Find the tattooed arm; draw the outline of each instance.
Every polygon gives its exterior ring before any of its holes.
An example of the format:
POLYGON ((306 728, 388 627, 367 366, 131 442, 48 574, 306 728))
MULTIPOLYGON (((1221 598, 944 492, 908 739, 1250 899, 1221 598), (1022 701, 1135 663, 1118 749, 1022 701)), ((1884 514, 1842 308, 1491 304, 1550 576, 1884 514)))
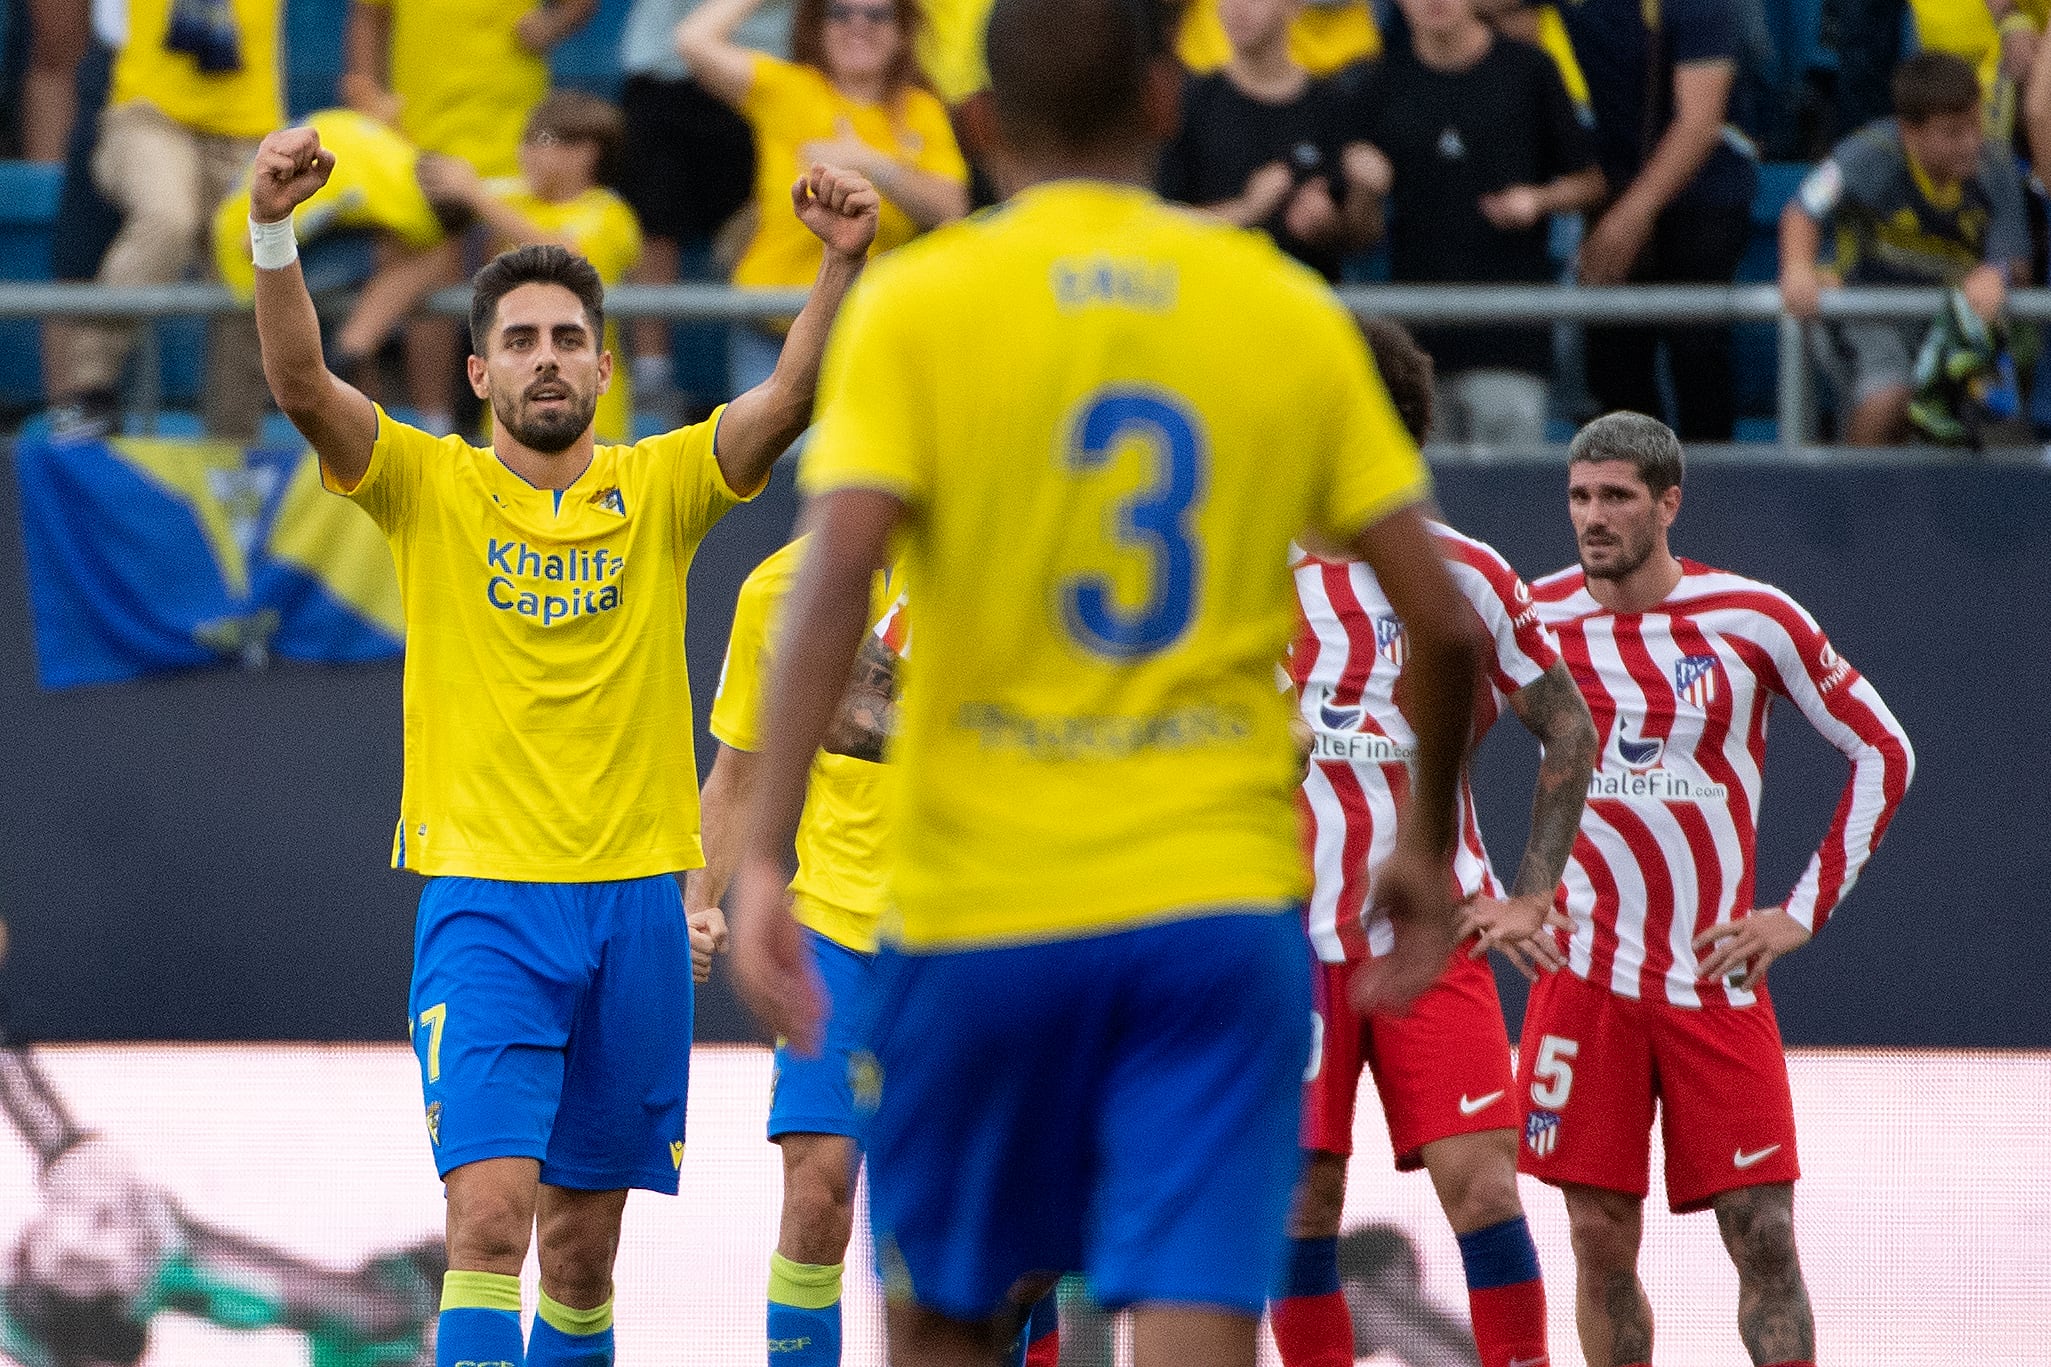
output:
POLYGON ((1512 695, 1509 702, 1527 729, 1541 742, 1543 752, 1535 786, 1530 831, 1508 901, 1476 897, 1464 907, 1462 934, 1479 933, 1476 957, 1495 947, 1529 978, 1538 967, 1558 968, 1563 962, 1549 928, 1552 901, 1579 829, 1583 806, 1600 745, 1589 711, 1565 665, 1556 661, 1544 674, 1512 695))
POLYGON ((872 633, 865 636, 857 654, 853 674, 839 712, 822 743, 823 751, 878 763, 884 760, 884 748, 896 725, 898 657, 887 644, 872 633))

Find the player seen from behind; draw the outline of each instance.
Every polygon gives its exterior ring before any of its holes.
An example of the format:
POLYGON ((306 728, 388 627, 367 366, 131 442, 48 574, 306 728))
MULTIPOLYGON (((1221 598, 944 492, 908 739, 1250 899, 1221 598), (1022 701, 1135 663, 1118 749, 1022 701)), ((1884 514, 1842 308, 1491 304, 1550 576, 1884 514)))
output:
POLYGON ((280 407, 318 451, 326 485, 363 506, 391 540, 406 610, 406 774, 392 863, 424 874, 410 1010, 426 1095, 428 1135, 448 1194, 448 1255, 437 1349, 441 1363, 593 1364, 611 1361, 612 1271, 627 1188, 676 1192, 683 1155, 693 949, 673 874, 702 863, 684 640, 684 579, 700 540, 721 515, 762 488, 773 461, 808 424, 825 330, 873 240, 878 199, 862 179, 817 165, 792 187, 795 213, 827 246, 817 283, 772 377, 699 424, 628 446, 596 445, 592 417, 611 376, 598 274, 561 246, 530 246, 496 257, 473 281, 471 385, 493 410, 491 448, 401 425, 326 369, 316 316, 291 248, 289 212, 324 183, 334 162, 311 129, 286 129, 264 139, 251 182, 257 313, 266 373, 280 407), (519 1274, 537 1227, 542 1300, 530 1343, 521 1339, 519 1274))
POLYGON ((1518 1083, 1525 1120, 1520 1169, 1564 1189, 1577 1267, 1577 1327, 1591 1367, 1650 1363, 1652 1312, 1636 1273, 1656 1101, 1661 1125, 1668 1203, 1676 1214, 1711 1209, 1739 1277, 1739 1333, 1754 1364, 1814 1367, 1814 1324, 1793 1238, 1793 1184, 1799 1174, 1789 1077, 1765 976, 1772 961, 1806 944, 1851 887, 1895 812, 1914 770, 1910 742, 1882 699, 1795 600, 1775 587, 1672 555, 1667 537, 1682 505, 1683 451, 1675 434, 1652 417, 1617 411, 1582 428, 1569 449, 1568 500, 1581 564, 1539 581, 1533 592, 1604 741, 1560 899, 1571 920, 1565 971, 1548 975, 1532 990, 1520 1042, 1518 1083), (1755 851, 1768 715, 1775 697, 1788 699, 1852 767, 1825 839, 1781 905, 1757 905, 1755 851))
MULTIPOLYGON (((1506 1024, 1485 953, 1496 946, 1529 976, 1561 962, 1544 924, 1576 833, 1598 745, 1590 715, 1543 627, 1527 586, 1494 549, 1434 520, 1429 524, 1479 636, 1492 642, 1484 664, 1490 686, 1476 704, 1477 739, 1507 707, 1543 745, 1527 845, 1507 894, 1489 863, 1469 791, 1460 792, 1461 836, 1450 867, 1462 901, 1462 942, 1435 983, 1403 1015, 1355 1013, 1344 990, 1348 975, 1392 944, 1393 927, 1364 913, 1373 905, 1376 856, 1392 847, 1410 788, 1414 735, 1408 714, 1407 629, 1367 564, 1303 556, 1294 569, 1302 622, 1289 660, 1302 720, 1314 739, 1301 795, 1315 878, 1306 921, 1318 963, 1316 1044, 1304 1107, 1305 1172, 1298 1185, 1289 1268, 1271 1317, 1285 1367, 1349 1367, 1355 1338, 1340 1285, 1337 1247, 1360 1072, 1372 1068, 1399 1170, 1426 1169, 1459 1242, 1481 1367, 1541 1367, 1547 1361, 1545 1300, 1537 1255, 1517 1190, 1517 1108, 1506 1024)), ((1431 424, 1433 364, 1399 325, 1376 321, 1366 326, 1370 350, 1410 433, 1421 442, 1431 424)))
POLYGON ((1162 205, 1143 187, 1173 122, 1181 76, 1168 50, 1169 12, 1143 0, 996 0, 988 27, 989 92, 967 106, 968 125, 1008 203, 911 244, 880 263, 835 334, 817 430, 801 467, 813 540, 789 603, 774 675, 760 792, 735 876, 735 975, 753 1007, 800 1051, 818 1048, 822 1006, 809 950, 784 894, 812 759, 839 703, 867 616, 872 577, 897 544, 917 601, 916 673, 899 707, 887 925, 869 1039, 883 1082, 867 1140, 872 1220, 888 1297, 891 1359, 904 1367, 997 1362, 1033 1300, 1064 1270, 1081 1270, 1100 1304, 1132 1308, 1136 1367, 1251 1367, 1257 1318, 1282 1261, 1310 1014, 1310 969, 1296 904, 1308 889, 1293 809, 1297 766, 1273 672, 1294 622, 1287 547, 1307 531, 1370 562, 1412 628, 1418 791, 1379 888, 1398 928, 1396 948, 1356 983, 1363 1005, 1409 1000, 1437 976, 1454 941, 1445 867, 1457 839, 1456 792, 1475 688, 1475 651, 1453 587, 1418 510, 1429 480, 1368 362, 1356 328, 1319 279, 1260 238, 1162 205))

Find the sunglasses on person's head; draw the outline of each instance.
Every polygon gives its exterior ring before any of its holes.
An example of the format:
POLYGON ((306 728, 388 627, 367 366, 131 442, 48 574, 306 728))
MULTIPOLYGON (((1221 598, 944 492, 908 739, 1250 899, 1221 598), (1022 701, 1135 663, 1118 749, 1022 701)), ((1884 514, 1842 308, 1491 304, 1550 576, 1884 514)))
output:
POLYGON ((860 20, 876 26, 883 26, 896 22, 896 11, 893 5, 869 5, 845 3, 831 3, 826 10, 827 20, 832 23, 846 24, 860 20))

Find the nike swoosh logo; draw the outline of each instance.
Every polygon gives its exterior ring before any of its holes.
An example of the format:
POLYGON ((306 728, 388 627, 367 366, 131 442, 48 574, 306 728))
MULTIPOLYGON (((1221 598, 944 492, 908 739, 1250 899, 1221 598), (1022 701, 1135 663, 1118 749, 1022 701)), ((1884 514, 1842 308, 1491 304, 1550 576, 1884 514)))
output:
POLYGON ((1478 1098, 1470 1098, 1463 1094, 1459 1101, 1459 1109, 1462 1115, 1470 1117, 1478 1113, 1504 1095, 1504 1091, 1499 1089, 1478 1098))
POLYGON ((1741 1150, 1735 1150, 1732 1161, 1735 1168, 1745 1169, 1755 1165, 1780 1149, 1782 1145, 1777 1143, 1749 1154, 1741 1150))

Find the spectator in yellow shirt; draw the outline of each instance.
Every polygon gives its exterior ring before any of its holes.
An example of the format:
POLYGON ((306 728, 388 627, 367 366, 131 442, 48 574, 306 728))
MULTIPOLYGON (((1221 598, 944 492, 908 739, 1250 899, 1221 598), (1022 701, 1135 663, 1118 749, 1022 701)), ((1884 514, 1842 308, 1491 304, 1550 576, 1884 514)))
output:
MULTIPOLYGON (((740 46, 730 36, 762 0, 706 0, 676 29, 677 48, 707 90, 740 111, 754 130, 757 149, 755 230, 733 273, 734 284, 761 287, 803 287, 816 274, 823 249, 788 210, 791 183, 817 162, 854 171, 868 179, 884 197, 873 253, 885 251, 968 211, 968 174, 944 106, 929 88, 913 48, 923 18, 914 0, 798 0, 793 12, 790 62, 740 46)), ((735 329, 731 380, 735 393, 744 392, 772 371, 782 342, 775 332, 753 327, 735 329)))
MULTIPOLYGON (((465 204, 492 234, 494 252, 527 245, 555 244, 588 258, 606 287, 617 285, 637 263, 642 249, 642 230, 627 203, 600 181, 618 158, 624 135, 623 117, 614 106, 583 92, 563 90, 548 95, 528 119, 518 153, 522 171, 518 176, 484 180, 457 158, 431 158, 422 165, 421 180, 431 199, 465 204)), ((601 394, 594 418, 600 442, 621 443, 632 441, 632 397, 627 367, 615 366, 609 387, 601 394)), ((603 345, 619 357, 618 323, 607 321, 603 345)))
MULTIPOLYGON (((187 0, 131 0, 127 38, 116 58, 93 166, 94 181, 122 214, 122 227, 103 259, 97 278, 101 284, 131 286, 174 282, 201 262, 213 211, 251 160, 261 137, 283 121, 279 66, 279 0, 230 0, 217 6, 187 0)), ((115 389, 134 337, 129 325, 82 325, 71 335, 66 370, 53 384, 58 430, 103 431, 117 407, 115 389)), ((264 398, 261 378, 248 358, 256 353, 248 319, 225 319, 213 329, 206 396, 207 424, 216 434, 252 437, 264 398)))
MULTIPOLYGON (((354 306, 335 334, 331 369, 378 398, 374 368, 366 366, 428 293, 444 282, 440 248, 474 221, 474 212, 463 202, 428 195, 418 171, 422 163, 437 160, 419 151, 395 129, 353 109, 318 110, 301 122, 318 132, 322 147, 336 154, 336 165, 327 182, 294 210, 294 228, 301 243, 310 243, 326 233, 366 232, 374 235, 378 267, 358 293, 354 306)), ((215 212, 214 261, 221 280, 243 301, 252 297, 254 276, 248 232, 250 189, 247 172, 215 212)), ((416 409, 446 404, 437 375, 428 390, 407 395, 416 409)))
MULTIPOLYGON (((344 101, 351 107, 392 125, 423 152, 461 158, 485 178, 518 175, 521 129, 549 88, 548 51, 590 19, 600 0, 353 0, 346 33, 345 67, 339 87, 344 101)), ((407 369, 423 426, 440 433, 452 430, 449 395, 458 366, 458 337, 452 320, 422 318, 407 329, 407 369)), ((458 284, 465 271, 453 243, 438 259, 438 284, 458 284)))
POLYGON ((599 0, 556 0, 532 5, 506 0, 354 0, 350 14, 341 91, 348 105, 394 125, 422 150, 462 158, 486 178, 519 174, 521 129, 549 89, 548 51, 590 19, 599 0))

